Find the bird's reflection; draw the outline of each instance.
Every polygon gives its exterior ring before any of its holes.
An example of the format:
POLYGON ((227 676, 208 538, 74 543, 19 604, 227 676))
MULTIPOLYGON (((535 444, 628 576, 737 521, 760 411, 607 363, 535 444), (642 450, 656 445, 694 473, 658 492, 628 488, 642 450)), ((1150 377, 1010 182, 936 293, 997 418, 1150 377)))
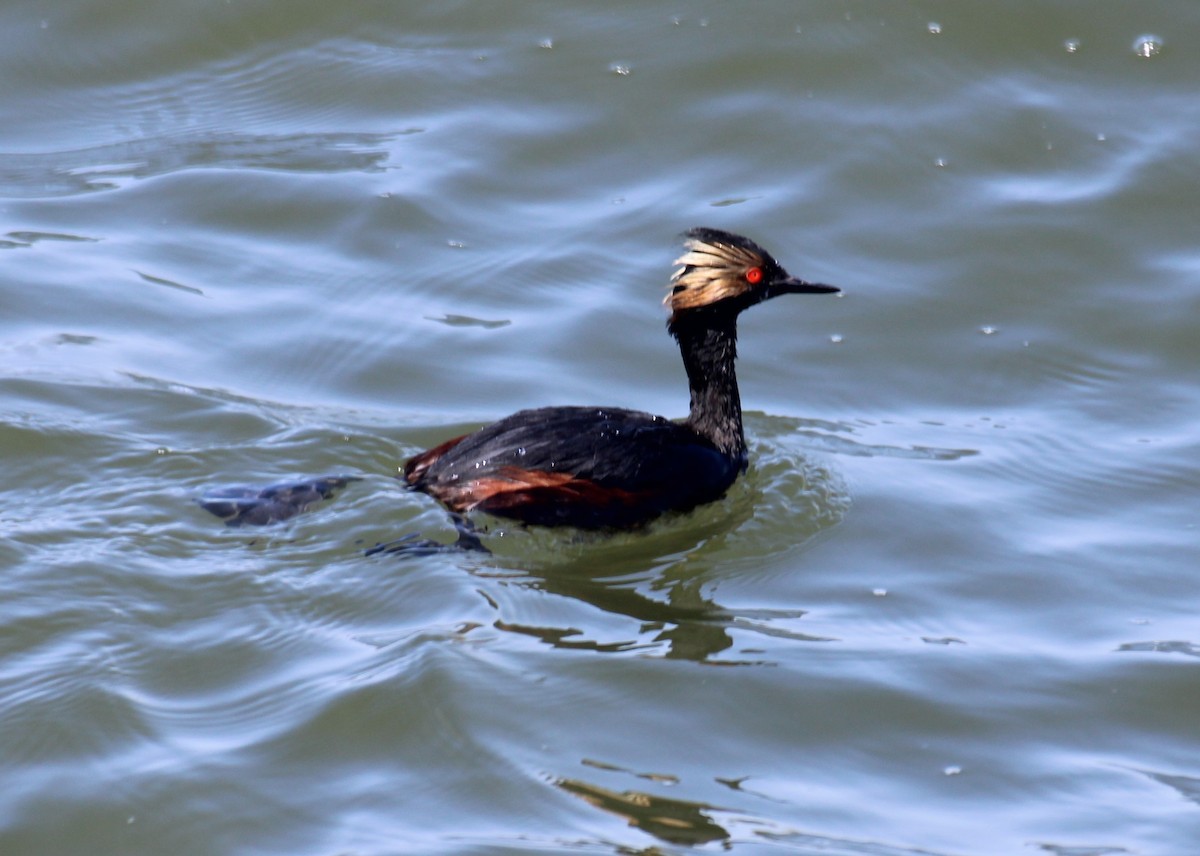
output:
MULTIPOLYGON (((689 660, 710 665, 761 665, 763 660, 721 656, 736 645, 733 630, 807 642, 831 640, 793 630, 805 610, 731 609, 715 601, 716 582, 726 575, 730 563, 752 567, 775 562, 839 521, 849 506, 849 494, 836 472, 777 441, 768 439, 756 447, 758 464, 719 501, 680 515, 668 515, 633 531, 574 532, 522 525, 486 516, 456 519, 457 542, 408 536, 367 549, 367 555, 416 559, 439 555, 462 557, 467 570, 483 581, 479 591, 496 615, 494 629, 533 638, 554 648, 689 660), (571 616, 562 620, 527 620, 528 609, 547 609, 528 598, 511 599, 512 592, 537 592, 551 597, 550 611, 571 616), (637 630, 618 640, 596 638, 600 632, 612 632, 608 615, 636 621, 637 630), (595 622, 580 618, 579 603, 603 614, 595 622)), ((754 649, 742 649, 743 654, 758 655, 754 649)))
POLYGON ((563 779, 554 781, 559 788, 581 798, 596 807, 626 819, 630 825, 670 844, 693 846, 730 838, 730 833, 708 815, 715 807, 702 803, 667 798, 640 791, 614 791, 576 779, 563 779))
MULTIPOLYGON (((519 572, 500 577, 500 583, 580 602, 608 614, 632 619, 639 625, 633 638, 599 642, 583 627, 525 623, 507 618, 500 598, 481 592, 491 607, 501 614, 494 622, 495 629, 532 637, 552 647, 605 653, 640 652, 645 656, 661 650, 664 658, 689 660, 714 665, 752 665, 763 661, 717 657, 735 645, 731 630, 737 629, 806 641, 828 640, 775 627, 766 622, 800 619, 803 610, 730 610, 712 599, 714 568, 710 560, 695 558, 701 547, 708 554, 735 530, 751 512, 752 498, 734 515, 715 513, 708 519, 689 519, 655 532, 629 536, 622 542, 586 542, 574 553, 560 550, 552 559, 529 561, 527 556, 511 563, 519 572)), ((483 577, 497 570, 495 564, 475 569, 483 577)))
MULTIPOLYGON (((665 592, 666 600, 661 601, 619 584, 605 585, 602 581, 547 578, 525 578, 521 584, 546 593, 580 600, 598 609, 637 620, 641 624, 636 638, 614 642, 602 642, 590 639, 582 628, 528 625, 499 618, 493 623, 496 629, 532 637, 555 648, 592 650, 599 652, 617 652, 658 649, 667 643, 665 657, 703 661, 731 647, 734 641, 727 630, 735 617, 701 594, 701 582, 697 580, 679 582, 665 592)), ((484 596, 497 611, 503 610, 494 598, 484 596)))

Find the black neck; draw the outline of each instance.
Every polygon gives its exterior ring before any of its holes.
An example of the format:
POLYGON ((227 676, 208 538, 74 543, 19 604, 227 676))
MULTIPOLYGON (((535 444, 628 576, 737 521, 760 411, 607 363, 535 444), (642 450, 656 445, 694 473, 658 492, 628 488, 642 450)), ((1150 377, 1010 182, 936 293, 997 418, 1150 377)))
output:
POLYGON ((690 386, 690 414, 685 424, 709 440, 724 454, 745 460, 746 451, 739 391, 735 374, 736 344, 736 315, 688 314, 692 317, 676 318, 668 327, 678 341, 690 386))

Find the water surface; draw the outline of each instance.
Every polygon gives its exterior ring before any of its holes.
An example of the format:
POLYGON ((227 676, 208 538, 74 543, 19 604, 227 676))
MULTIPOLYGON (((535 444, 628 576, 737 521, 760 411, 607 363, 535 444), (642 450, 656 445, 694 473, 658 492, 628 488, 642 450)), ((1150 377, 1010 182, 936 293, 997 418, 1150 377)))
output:
POLYGON ((5 483, 0 540, 0 852, 7 854, 786 853, 855 854, 1187 854, 1200 838, 1197 531, 1200 258, 1195 242, 1200 18, 1193 4, 695 3, 185 4, 19 4, 0 13, 0 307, 0 446, 5 483), (843 297, 782 299, 742 319, 740 377, 754 465, 721 503, 613 538, 489 526, 494 556, 365 557, 365 547, 412 532, 451 541, 454 528, 430 499, 400 490, 395 471, 411 453, 521 408, 549 404, 617 405, 682 416, 687 386, 659 304, 682 231, 696 224, 736 230, 763 242, 798 276, 842 285, 843 297), (274 528, 226 529, 194 502, 209 488, 331 473, 360 476, 335 500, 274 528))

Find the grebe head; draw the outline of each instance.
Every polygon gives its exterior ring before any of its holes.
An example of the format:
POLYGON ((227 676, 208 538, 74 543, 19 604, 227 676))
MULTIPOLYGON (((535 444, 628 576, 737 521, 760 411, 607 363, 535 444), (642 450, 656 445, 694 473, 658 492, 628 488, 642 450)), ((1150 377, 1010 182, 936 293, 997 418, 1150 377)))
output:
POLYGON ((685 233, 685 253, 674 262, 681 267, 672 274, 670 291, 663 303, 671 310, 670 324, 701 310, 715 310, 734 315, 747 308, 769 298, 788 293, 838 293, 840 289, 833 286, 807 282, 791 276, 765 249, 746 237, 716 229, 697 227, 685 233))

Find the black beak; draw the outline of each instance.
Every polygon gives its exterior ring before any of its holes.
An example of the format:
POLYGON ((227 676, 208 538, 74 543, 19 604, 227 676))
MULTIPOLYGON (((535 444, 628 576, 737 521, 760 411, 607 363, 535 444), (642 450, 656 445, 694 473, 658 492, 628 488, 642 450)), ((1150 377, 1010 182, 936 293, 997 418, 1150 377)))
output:
POLYGON ((772 282, 769 287, 769 296, 773 297, 782 294, 815 294, 838 293, 842 290, 835 286, 818 283, 809 283, 794 277, 789 276, 772 282))

